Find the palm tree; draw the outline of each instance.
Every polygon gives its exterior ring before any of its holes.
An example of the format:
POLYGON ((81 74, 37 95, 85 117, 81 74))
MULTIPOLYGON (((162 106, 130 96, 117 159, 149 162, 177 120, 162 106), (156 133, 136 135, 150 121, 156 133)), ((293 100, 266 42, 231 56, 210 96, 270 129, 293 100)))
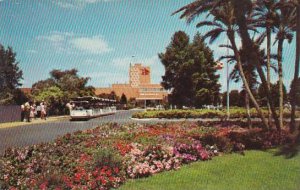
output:
MULTIPOLYGON (((249 86, 251 90, 252 92, 258 81, 257 80, 257 75, 255 71, 255 67, 252 65, 242 60, 242 67, 243 67, 246 80, 249 82, 249 86)), ((251 129, 252 126, 250 109, 250 104, 249 95, 246 90, 245 97, 245 106, 247 111, 247 115, 248 125, 251 129)), ((236 63, 234 67, 234 68, 230 74, 230 79, 234 81, 235 82, 239 82, 241 79, 240 73, 238 67, 236 63)), ((219 58, 219 60, 226 59, 227 59, 229 63, 233 63, 236 62, 235 56, 233 55, 229 55, 227 56, 223 56, 219 58)), ((245 53, 241 48, 239 51, 242 59, 244 53, 245 53)), ((245 85, 243 85, 243 89, 245 90, 245 85)), ((226 47, 229 48, 231 47, 226 47)))
MULTIPOLYGON (((262 121, 265 128, 268 129, 269 127, 267 120, 265 119, 261 109, 254 96, 250 89, 249 84, 245 76, 244 71, 241 60, 241 58, 235 39, 235 34, 239 28, 237 25, 236 12, 233 5, 230 1, 215 1, 203 0, 199 0, 185 6, 173 13, 174 14, 179 12, 184 11, 180 18, 186 18, 188 23, 190 23, 200 14, 202 14, 208 11, 209 15, 214 17, 213 21, 204 21, 197 24, 197 27, 208 26, 214 26, 215 28, 205 34, 203 38, 210 38, 210 43, 214 42, 220 35, 221 33, 225 32, 231 44, 237 64, 245 89, 258 113, 262 121), (221 2, 221 5, 217 4, 221 2)), ((251 21, 245 19, 246 24, 247 28, 247 34, 249 29, 253 30, 251 21)), ((249 60, 247 58, 247 63, 249 60)))
MULTIPOLYGON (((294 132, 296 127, 295 120, 296 102, 296 86, 294 86, 299 76, 300 49, 300 0, 295 0, 292 2, 294 2, 296 9, 296 20, 295 24, 296 38, 296 50, 295 65, 295 69, 294 76, 291 88, 291 94, 290 92, 291 102, 292 107, 291 116, 290 131, 293 132, 294 132)), ((299 129, 300 131, 300 126, 299 129)))
MULTIPOLYGON (((271 65, 270 65, 271 45, 271 33, 274 29, 274 26, 276 22, 277 18, 276 8, 276 4, 275 0, 258 0, 255 2, 254 9, 254 17, 258 17, 256 21, 256 25, 257 27, 261 27, 265 29, 267 44, 267 86, 270 91, 270 69, 271 65)), ((269 100, 267 104, 268 109, 268 113, 269 125, 271 122, 271 112, 269 100)))
MULTIPOLYGON (((211 26, 215 28, 205 34, 203 38, 210 38, 210 43, 213 43, 222 33, 226 33, 231 44, 240 74, 244 85, 247 92, 257 111, 260 116, 263 123, 266 129, 269 128, 268 124, 263 114, 259 105, 250 89, 249 84, 245 76, 242 64, 241 57, 236 44, 235 38, 235 34, 237 30, 235 11, 234 12, 233 6, 231 2, 227 1, 222 2, 222 6, 217 6, 216 1, 210 1, 202 0, 196 1, 180 9, 173 14, 185 10, 181 18, 186 17, 189 24, 197 15, 201 13, 209 10, 209 15, 213 15, 213 21, 203 21, 197 24, 197 27, 211 26), (204 2, 207 4, 200 4, 204 2)), ((247 25, 247 29, 253 29, 251 25, 247 25)))
MULTIPOLYGON (((243 49, 248 53, 247 56, 248 57, 247 61, 255 66, 262 82, 266 90, 267 97, 269 101, 273 119, 275 120, 276 128, 280 130, 279 122, 275 107, 272 100, 270 91, 267 87, 267 83, 262 66, 262 58, 260 57, 259 48, 252 40, 249 33, 249 29, 253 29, 248 25, 253 23, 248 20, 249 15, 251 15, 252 5, 252 1, 248 0, 197 0, 179 9, 173 13, 173 15, 182 12, 181 18, 185 18, 189 24, 196 18, 200 15, 206 13, 209 15, 216 16, 211 13, 215 10, 220 9, 226 4, 230 4, 231 8, 230 12, 226 13, 233 16, 230 21, 231 25, 237 30, 241 38, 243 49)), ((230 29, 226 32, 234 51, 235 56, 237 56, 237 62, 241 63, 239 54, 236 46, 235 39, 235 34, 234 30, 230 29)), ((269 126, 264 117, 261 110, 254 97, 249 96, 260 116, 265 127, 269 126)), ((243 75, 242 79, 247 91, 249 95, 251 95, 249 86, 246 79, 243 75)), ((242 70, 242 64, 237 64, 241 72, 242 70)))
MULTIPOLYGON (((257 74, 255 66, 250 64, 245 60, 242 59, 242 65, 244 69, 245 72, 245 76, 250 85, 251 90, 253 91, 258 83, 259 83, 257 79, 257 74)), ((251 122, 250 105, 249 96, 247 92, 245 94, 245 104, 247 112, 247 117, 250 128, 251 126, 251 122)), ((234 82, 238 82, 242 79, 241 78, 237 65, 235 65, 233 70, 230 74, 230 75, 231 80, 234 80, 234 82)), ((261 50, 260 52, 262 57, 264 58, 264 62, 263 67, 267 67, 268 62, 267 64, 269 58, 272 59, 276 59, 277 57, 276 55, 272 54, 271 54, 268 59, 268 56, 265 55, 265 51, 261 50)), ((229 59, 227 60, 231 63, 237 62, 234 55, 229 55, 227 56, 222 56, 219 58, 219 62, 220 61, 224 59, 229 59)), ((264 39, 264 35, 258 37, 255 41, 258 45, 261 45, 264 39)), ((240 51, 241 58, 246 57, 247 53, 248 52, 243 51, 243 49, 238 50, 240 51)), ((270 68, 271 68, 276 72, 278 71, 277 70, 275 66, 270 64, 270 68)), ((220 45, 220 47, 224 47, 232 49, 232 47, 230 46, 220 45)), ((245 89, 245 87, 243 84, 243 89, 245 89)))
POLYGON ((286 39, 289 43, 292 41, 293 37, 292 27, 293 23, 294 15, 294 7, 293 7, 284 0, 283 0, 276 4, 276 6, 280 12, 278 15, 278 23, 275 29, 276 29, 276 39, 275 43, 277 42, 278 47, 277 52, 278 68, 279 88, 279 114, 280 128, 284 127, 283 126, 283 77, 282 62, 283 44, 286 39))
POLYGON ((247 24, 248 24, 246 20, 247 16, 248 15, 252 13, 253 4, 251 0, 231 0, 233 3, 234 8, 235 12, 235 15, 237 19, 236 21, 239 28, 239 32, 242 42, 243 47, 247 53, 247 57, 250 58, 246 60, 250 62, 250 63, 256 66, 257 72, 260 77, 262 84, 266 90, 266 92, 267 98, 270 104, 270 107, 273 119, 274 119, 277 130, 280 130, 280 126, 279 122, 274 103, 272 99, 271 92, 269 88, 268 87, 266 78, 263 69, 262 70, 263 59, 260 55, 260 50, 258 45, 253 42, 250 37, 247 24))

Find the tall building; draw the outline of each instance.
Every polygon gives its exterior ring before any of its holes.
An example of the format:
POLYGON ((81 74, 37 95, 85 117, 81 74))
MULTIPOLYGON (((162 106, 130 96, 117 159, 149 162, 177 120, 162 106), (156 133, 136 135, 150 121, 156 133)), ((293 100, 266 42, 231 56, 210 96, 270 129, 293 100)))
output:
POLYGON ((105 93, 107 94, 112 92, 113 91, 115 92, 117 96, 121 97, 123 93, 124 94, 126 95, 127 99, 133 98, 137 101, 141 103, 142 105, 151 103, 158 104, 162 102, 167 100, 168 93, 163 88, 160 84, 152 84, 151 81, 151 68, 147 66, 143 66, 142 64, 138 63, 139 64, 130 65, 129 70, 129 84, 112 84, 112 87, 108 88, 96 88, 96 92, 95 90, 96 95, 101 95, 99 94, 105 93))
POLYGON ((141 85, 146 84, 150 84, 151 82, 150 71, 150 67, 145 67, 141 65, 143 64, 136 64, 132 66, 130 64, 129 75, 129 82, 132 87, 139 87, 141 85))

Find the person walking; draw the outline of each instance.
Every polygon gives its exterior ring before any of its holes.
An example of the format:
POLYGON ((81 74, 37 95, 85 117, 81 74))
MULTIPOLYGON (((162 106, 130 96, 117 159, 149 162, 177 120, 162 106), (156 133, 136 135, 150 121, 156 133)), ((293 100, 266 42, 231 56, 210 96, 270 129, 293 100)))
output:
POLYGON ((35 117, 35 113, 34 115, 35 112, 35 109, 33 104, 31 104, 30 109, 30 120, 31 120, 35 117))
POLYGON ((27 122, 30 122, 30 106, 29 102, 26 102, 24 105, 25 109, 24 110, 25 114, 25 118, 27 122))
POLYGON ((21 106, 21 121, 24 122, 25 114, 25 107, 23 103, 21 106))
POLYGON ((38 115, 37 117, 37 107, 35 101, 32 106, 33 106, 34 112, 34 119, 37 119, 38 115))
POLYGON ((46 108, 44 102, 41 102, 40 106, 41 108, 41 119, 45 119, 46 121, 46 108))
POLYGON ((41 105, 38 101, 36 108, 37 116, 37 118, 41 118, 41 105))

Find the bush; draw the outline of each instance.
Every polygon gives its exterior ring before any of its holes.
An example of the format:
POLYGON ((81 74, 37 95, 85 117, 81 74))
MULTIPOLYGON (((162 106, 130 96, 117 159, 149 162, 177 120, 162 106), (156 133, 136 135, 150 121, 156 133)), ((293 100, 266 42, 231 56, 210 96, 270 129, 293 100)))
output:
POLYGON ((199 160, 206 160, 210 159, 210 155, 208 151, 204 148, 200 142, 201 141, 194 141, 192 144, 176 143, 174 147, 174 154, 177 156, 182 159, 183 163, 188 163, 199 160))
MULTIPOLYGON (((215 110, 201 109, 198 109, 194 110, 174 110, 154 111, 150 111, 140 112, 134 113, 132 117, 135 118, 164 118, 168 119, 175 118, 217 118, 224 119, 227 117, 226 112, 226 110, 215 110)), ((247 112, 245 108, 231 108, 230 111, 230 118, 247 118, 247 112)), ((253 118, 259 118, 258 114, 254 108, 253 107, 250 111, 252 119, 253 118)), ((288 111, 284 111, 284 117, 286 118, 290 117, 290 112, 288 111)), ((267 110, 262 110, 266 118, 267 116, 267 110)), ((297 117, 300 117, 300 112, 297 112, 297 117)))
POLYGON ((117 167, 121 169, 122 167, 122 158, 116 150, 112 148, 106 147, 107 148, 102 148, 97 151, 94 155, 94 167, 99 168, 103 168, 104 166, 108 167, 113 168, 117 167))
POLYGON ((142 146, 138 144, 132 144, 133 149, 131 151, 127 156, 126 167, 126 172, 128 176, 128 177, 133 178, 146 177, 165 170, 178 169, 180 169, 179 168, 181 164, 181 159, 174 155, 172 147, 164 147, 160 145, 154 145, 146 147, 144 151, 142 146))

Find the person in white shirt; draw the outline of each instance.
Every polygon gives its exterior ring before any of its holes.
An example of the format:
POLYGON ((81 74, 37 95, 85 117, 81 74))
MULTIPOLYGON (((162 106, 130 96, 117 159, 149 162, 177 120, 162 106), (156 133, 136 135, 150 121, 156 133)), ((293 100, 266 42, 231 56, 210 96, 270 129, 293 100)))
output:
POLYGON ((46 110, 44 102, 43 101, 40 105, 41 111, 41 119, 45 119, 46 121, 46 110))

